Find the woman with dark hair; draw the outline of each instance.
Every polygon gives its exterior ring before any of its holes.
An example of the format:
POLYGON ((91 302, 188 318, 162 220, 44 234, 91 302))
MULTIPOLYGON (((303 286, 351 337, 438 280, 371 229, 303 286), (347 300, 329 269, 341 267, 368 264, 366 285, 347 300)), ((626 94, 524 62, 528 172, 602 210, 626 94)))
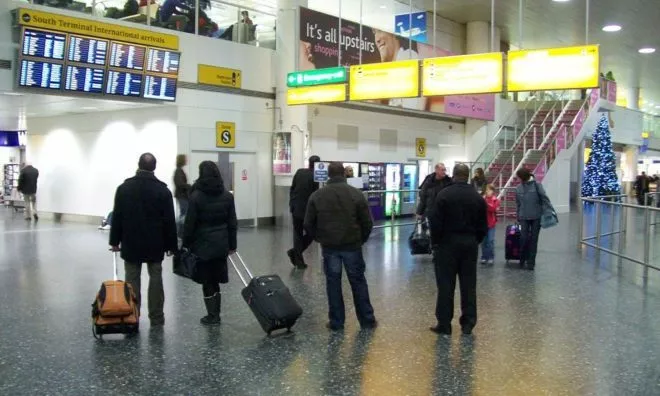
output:
POLYGON ((228 283, 228 271, 227 262, 228 256, 237 250, 237 220, 233 195, 226 190, 219 170, 216 164, 210 161, 204 161, 199 166, 199 179, 194 183, 190 197, 190 203, 184 226, 183 241, 183 248, 187 248, 198 257, 199 273, 203 288, 204 301, 208 315, 201 319, 201 323, 205 325, 219 325, 221 304, 220 283, 228 283))
POLYGON ((477 168, 474 173, 474 175, 471 182, 479 194, 483 195, 486 191, 487 181, 483 168, 477 168))
POLYGON ((521 247, 520 262, 521 268, 526 268, 533 271, 535 269, 538 240, 541 228, 541 219, 543 212, 543 204, 551 205, 549 199, 542 185, 536 182, 531 172, 525 168, 521 168, 515 173, 522 183, 516 187, 516 195, 517 217, 521 227, 521 247))

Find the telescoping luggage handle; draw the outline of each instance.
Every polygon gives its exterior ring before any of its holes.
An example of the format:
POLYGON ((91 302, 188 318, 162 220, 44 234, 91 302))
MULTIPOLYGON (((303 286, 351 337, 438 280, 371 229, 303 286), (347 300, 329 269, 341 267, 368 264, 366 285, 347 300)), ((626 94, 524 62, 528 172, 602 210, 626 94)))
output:
POLYGON ((113 280, 116 281, 118 280, 118 275, 117 256, 117 252, 113 252, 113 280))
POLYGON ((237 261, 239 262, 249 278, 247 280, 239 269, 231 255, 229 256, 229 260, 232 265, 239 276, 243 284, 247 287, 248 283, 248 280, 252 279, 254 277, 238 252, 237 250, 234 254, 238 260, 237 261))

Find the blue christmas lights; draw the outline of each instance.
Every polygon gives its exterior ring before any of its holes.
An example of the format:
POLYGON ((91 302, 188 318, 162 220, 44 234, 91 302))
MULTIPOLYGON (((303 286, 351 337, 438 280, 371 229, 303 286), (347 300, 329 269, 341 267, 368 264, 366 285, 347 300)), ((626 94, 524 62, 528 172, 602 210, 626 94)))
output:
POLYGON ((620 194, 620 186, 616 172, 616 157, 613 151, 607 115, 602 115, 595 132, 592 137, 592 145, 590 154, 583 177, 581 192, 582 197, 608 196, 620 194))

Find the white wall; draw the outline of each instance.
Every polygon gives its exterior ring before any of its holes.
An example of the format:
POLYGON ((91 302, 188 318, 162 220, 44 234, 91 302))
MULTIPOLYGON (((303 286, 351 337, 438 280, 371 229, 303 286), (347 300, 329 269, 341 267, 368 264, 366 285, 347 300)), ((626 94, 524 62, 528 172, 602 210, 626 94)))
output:
MULTIPOLYGON (((251 172, 250 181, 254 176, 256 185, 256 200, 250 204, 257 207, 257 217, 273 217, 272 137, 273 121, 272 100, 247 97, 218 93, 181 89, 178 94, 178 152, 190 155, 194 152, 208 152, 253 153, 256 157, 257 169, 251 172), (236 123, 236 149, 224 149, 216 148, 215 137, 215 121, 227 121, 236 123)), ((188 169, 189 177, 194 178, 197 173, 195 169, 188 169)))
MULTIPOLYGON (((616 106, 615 111, 610 113, 612 124, 610 128, 612 142, 621 144, 641 146, 642 144, 643 120, 643 113, 639 111, 616 106)), ((590 128, 587 132, 587 136, 591 137, 596 128, 590 128)))
POLYGON ((384 162, 404 162, 409 159, 416 159, 415 138, 426 138, 427 148, 427 154, 426 158, 435 161, 445 161, 448 165, 454 161, 466 161, 465 129, 463 124, 386 114, 328 106, 309 106, 309 120, 312 125, 311 134, 311 151, 325 160, 345 161, 384 162), (357 126, 359 131, 358 148, 354 150, 340 149, 337 137, 337 128, 338 124, 357 126), (393 129, 398 131, 398 143, 396 149, 392 151, 382 151, 379 144, 380 134, 380 129, 393 129))
POLYGON ((165 106, 117 112, 105 112, 32 119, 28 119, 28 135, 27 158, 40 172, 38 197, 40 211, 58 213, 93 216, 103 216, 111 210, 116 187, 136 172, 139 155, 144 152, 152 152, 158 160, 156 177, 171 185, 176 153, 176 107, 165 106))

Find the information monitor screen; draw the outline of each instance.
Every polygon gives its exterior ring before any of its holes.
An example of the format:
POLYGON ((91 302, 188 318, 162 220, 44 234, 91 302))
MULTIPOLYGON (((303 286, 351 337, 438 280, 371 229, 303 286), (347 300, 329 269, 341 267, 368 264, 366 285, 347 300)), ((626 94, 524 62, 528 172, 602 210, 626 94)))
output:
POLYGON ((176 78, 147 75, 145 79, 144 92, 143 98, 167 101, 176 101, 176 92, 177 82, 176 78))
POLYGON ((110 70, 108 74, 106 89, 106 94, 130 97, 137 97, 141 96, 141 91, 143 79, 143 75, 140 73, 122 72, 110 70))
POLYGON ((59 33, 28 29, 23 29, 22 50, 22 55, 60 60, 64 60, 64 56, 66 41, 66 35, 59 33))
POLYGON ((105 72, 105 70, 96 68, 73 66, 67 66, 65 86, 66 90, 89 93, 96 93, 103 94, 103 87, 105 72))
POLYGON ((148 54, 147 71, 152 72, 177 75, 179 71, 180 53, 177 52, 150 48, 148 54))
POLYGON ((25 87, 36 87, 48 89, 58 90, 62 88, 62 83, 63 65, 53 63, 23 59, 21 65, 19 75, 19 85, 25 87))
POLYGON ((99 39, 74 36, 70 36, 68 51, 68 61, 73 62, 85 63, 102 66, 106 66, 106 60, 108 48, 108 41, 99 39))
POLYGON ((113 67, 136 70, 143 70, 144 68, 146 48, 141 46, 134 45, 114 42, 111 43, 111 48, 109 65, 113 67))

